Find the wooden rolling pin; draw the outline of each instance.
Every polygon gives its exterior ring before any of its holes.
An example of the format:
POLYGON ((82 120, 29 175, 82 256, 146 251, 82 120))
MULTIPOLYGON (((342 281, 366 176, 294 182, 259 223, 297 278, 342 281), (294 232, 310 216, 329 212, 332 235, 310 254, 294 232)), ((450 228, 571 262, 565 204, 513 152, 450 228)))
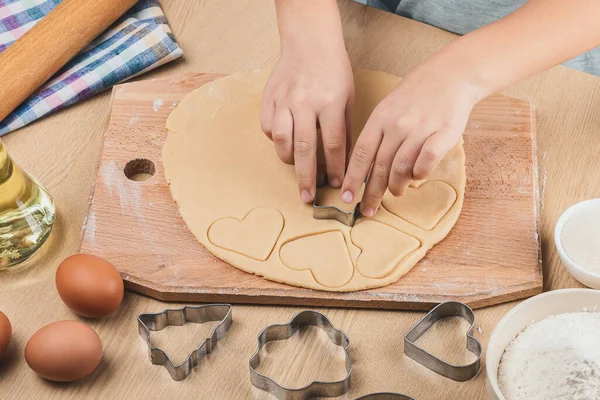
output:
POLYGON ((136 3, 137 0, 63 0, 60 4, 20 38, 0 54, 0 121, 4 118, 33 93, 73 57, 136 3))

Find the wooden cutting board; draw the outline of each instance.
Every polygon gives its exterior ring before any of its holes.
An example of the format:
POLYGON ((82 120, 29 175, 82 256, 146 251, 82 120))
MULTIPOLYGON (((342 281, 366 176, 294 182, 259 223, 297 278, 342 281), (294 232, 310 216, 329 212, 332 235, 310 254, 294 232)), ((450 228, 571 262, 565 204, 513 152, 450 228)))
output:
POLYGON ((219 302, 402 309, 427 309, 440 302, 451 300, 463 301, 476 308, 530 296, 542 292, 542 278, 538 215, 539 205, 534 110, 528 102, 495 95, 479 103, 472 113, 464 136, 466 157, 467 182, 464 206, 458 222, 447 238, 434 247, 411 271, 397 282, 384 288, 348 293, 334 293, 304 289, 275 283, 241 271, 214 257, 197 242, 179 215, 165 178, 161 160, 161 149, 167 134, 164 124, 170 112, 187 93, 220 76, 213 74, 192 74, 168 79, 156 79, 118 85, 113 90, 111 112, 88 216, 85 221, 81 251, 104 257, 116 266, 129 289, 162 300, 204 302, 219 302), (131 180, 145 176, 153 175, 145 181, 131 180))

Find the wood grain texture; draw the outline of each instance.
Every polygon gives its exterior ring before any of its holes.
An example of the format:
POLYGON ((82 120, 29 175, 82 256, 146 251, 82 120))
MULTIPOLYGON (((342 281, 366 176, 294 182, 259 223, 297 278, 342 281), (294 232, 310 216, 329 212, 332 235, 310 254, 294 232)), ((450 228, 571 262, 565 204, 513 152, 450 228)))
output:
POLYGON ((111 111, 84 236, 81 251, 101 256, 112 262, 122 274, 128 288, 162 300, 324 306, 401 309, 427 309, 438 303, 449 300, 463 301, 476 308, 526 297, 541 292, 542 281, 537 212, 539 206, 534 114, 530 103, 498 95, 487 98, 474 109, 464 135, 466 159, 467 183, 462 214, 449 236, 433 248, 410 272, 395 283, 382 288, 347 293, 327 292, 294 287, 269 281, 233 268, 209 253, 193 236, 180 216, 165 178, 162 163, 162 147, 167 135, 165 121, 171 111, 188 92, 220 76, 212 74, 192 74, 187 76, 140 81, 116 86, 113 91, 111 111), (155 166, 156 175, 144 181, 131 181, 124 172, 128 163, 137 159, 149 159, 155 166))
MULTIPOLYGON (((26 342, 37 329, 58 319, 79 319, 64 306, 54 286, 54 275, 59 262, 79 249, 83 220, 88 211, 89 197, 97 175, 96 170, 109 115, 111 93, 105 93, 43 119, 3 138, 8 151, 17 163, 45 184, 56 200, 58 212, 57 222, 49 241, 26 269, 0 273, 0 308, 11 320, 15 333, 8 352, 0 361, 0 398, 7 394, 12 399, 228 399, 274 399, 250 386, 247 360, 256 348, 256 336, 267 324, 287 322, 300 307, 234 305, 232 329, 216 350, 185 382, 174 382, 161 367, 150 365, 144 344, 137 332, 136 315, 178 306, 127 291, 121 309, 102 320, 84 320, 99 334, 104 346, 104 357, 100 368, 85 380, 67 385, 56 385, 39 378, 26 366, 23 353, 26 342)), ((597 165, 600 148, 600 79, 562 67, 556 67, 506 90, 504 94, 531 102, 536 108, 541 207, 540 220, 545 290, 582 286, 567 273, 553 246, 553 228, 561 212, 577 201, 600 196, 600 170, 597 165)), ((239 71, 273 67, 280 52, 272 0, 237 0, 235 4, 213 1, 162 1, 161 5, 185 54, 183 59, 144 76, 139 79, 164 78, 199 71, 228 74, 239 71)), ((354 371, 349 399, 377 391, 397 391, 421 399, 485 399, 485 370, 467 383, 454 382, 437 375, 402 355, 402 335, 425 314, 418 312, 323 308, 319 309, 350 336, 354 371)), ((354 67, 380 70, 403 76, 438 49, 454 40, 454 35, 426 25, 343 0, 341 6, 347 47, 354 67)), ((311 370, 321 371, 333 355, 321 347, 315 349, 322 357, 312 357, 302 344, 303 339, 285 343, 290 346, 283 359, 275 359, 267 365, 269 371, 280 371, 273 376, 298 387, 311 377, 311 370)), ((486 349, 489 337, 498 320, 517 303, 512 303, 476 309, 476 335, 486 349)), ((438 355, 453 360, 454 328, 433 331, 435 338, 424 338, 426 347, 438 355)), ((186 326, 171 338, 175 345, 195 342, 186 326)))

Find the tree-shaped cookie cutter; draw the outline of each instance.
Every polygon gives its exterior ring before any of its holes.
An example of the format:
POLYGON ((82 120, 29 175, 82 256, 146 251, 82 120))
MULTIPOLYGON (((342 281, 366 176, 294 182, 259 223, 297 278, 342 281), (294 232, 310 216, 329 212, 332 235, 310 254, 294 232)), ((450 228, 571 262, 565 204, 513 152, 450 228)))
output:
POLYGON ((269 393, 280 400, 303 400, 315 397, 334 397, 341 396, 349 390, 352 370, 352 365, 349 354, 350 341, 345 333, 335 328, 326 316, 316 311, 307 310, 296 314, 287 324, 271 325, 262 330, 258 337, 258 345, 257 349, 249 361, 251 383, 256 387, 269 393), (268 343, 272 341, 289 339, 300 327, 315 326, 321 328, 328 336, 332 343, 343 348, 345 355, 346 376, 341 380, 329 382, 315 381, 301 388, 287 388, 280 385, 272 379, 256 371, 256 367, 260 364, 260 350, 268 343))
MULTIPOLYGON (((313 200, 313 219, 332 219, 351 227, 355 224, 357 218, 361 215, 360 210, 360 202, 356 204, 351 211, 345 211, 335 206, 326 206, 318 205, 317 202, 318 197, 316 194, 313 200)), ((327 174, 317 176, 317 189, 329 183, 328 180, 327 174)))
POLYGON ((480 369, 481 358, 483 351, 481 344, 473 335, 475 320, 475 315, 471 308, 467 305, 460 302, 451 301, 437 305, 408 331, 404 338, 404 353, 411 358, 433 371, 441 375, 456 381, 466 381, 476 376, 480 369), (433 355, 415 344, 415 341, 420 337, 437 321, 449 317, 460 317, 471 323, 466 335, 466 346, 469 351, 476 355, 476 360, 470 364, 464 365, 453 365, 446 362, 433 355))
POLYGON ((165 366, 174 381, 180 381, 186 378, 205 356, 213 351, 217 343, 228 331, 232 323, 232 306, 228 304, 210 304, 199 306, 188 306, 178 309, 167 309, 159 313, 140 314, 137 318, 140 336, 145 340, 148 346, 152 364, 165 366), (166 352, 160 348, 153 347, 150 342, 151 331, 161 330, 168 326, 181 326, 189 322, 200 324, 213 321, 221 321, 213 329, 208 337, 204 339, 196 349, 192 351, 182 363, 176 366, 166 352))

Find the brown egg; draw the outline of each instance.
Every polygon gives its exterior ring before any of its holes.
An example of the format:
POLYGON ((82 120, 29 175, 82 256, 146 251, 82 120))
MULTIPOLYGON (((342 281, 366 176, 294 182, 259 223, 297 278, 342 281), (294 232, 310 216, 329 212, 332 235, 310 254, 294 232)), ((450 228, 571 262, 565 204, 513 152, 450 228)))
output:
POLYGON ((12 333, 12 329, 10 321, 4 313, 0 312, 0 357, 5 353, 9 345, 11 339, 12 333))
POLYGON ((102 343, 95 331, 83 323, 76 321, 59 321, 50 324, 37 331, 29 340, 25 348, 25 359, 30 368, 44 378, 59 382, 71 382, 82 378, 92 373, 99 364, 102 357, 102 343))
POLYGON ((119 273, 111 263, 99 257, 87 254, 75 254, 65 259, 58 268, 56 274, 56 285, 60 296, 66 305, 76 313, 84 317, 95 318, 106 316, 118 308, 122 300, 124 292, 124 287, 122 279, 119 273))

